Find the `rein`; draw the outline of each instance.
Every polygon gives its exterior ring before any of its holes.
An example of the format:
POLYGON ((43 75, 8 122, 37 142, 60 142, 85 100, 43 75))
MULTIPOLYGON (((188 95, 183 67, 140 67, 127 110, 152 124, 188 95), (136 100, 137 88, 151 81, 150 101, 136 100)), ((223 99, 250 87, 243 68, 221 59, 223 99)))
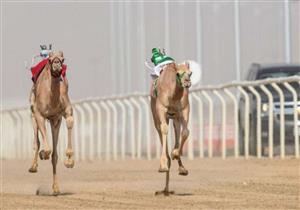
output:
POLYGON ((179 74, 181 73, 177 73, 176 76, 176 80, 177 84, 181 86, 182 88, 183 86, 181 80, 186 72, 182 72, 184 73, 179 74))

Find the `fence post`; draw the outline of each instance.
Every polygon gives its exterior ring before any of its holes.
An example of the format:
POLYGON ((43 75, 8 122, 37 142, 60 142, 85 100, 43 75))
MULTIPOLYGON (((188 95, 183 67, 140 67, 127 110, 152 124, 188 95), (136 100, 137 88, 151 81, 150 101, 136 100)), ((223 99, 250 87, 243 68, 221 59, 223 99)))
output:
POLYGON ((193 92, 193 93, 190 94, 195 98, 199 105, 199 127, 198 125, 199 129, 199 157, 202 158, 204 157, 204 150, 203 145, 204 137, 203 120, 203 103, 200 97, 193 92))
POLYGON ((202 91, 203 94, 206 99, 208 100, 209 104, 209 133, 208 137, 209 135, 208 144, 208 156, 210 159, 213 155, 212 143, 213 133, 213 119, 214 121, 213 108, 214 108, 212 99, 211 98, 206 92, 207 91, 202 91))
POLYGON ((80 115, 80 114, 77 108, 75 107, 79 106, 77 104, 73 104, 72 106, 73 108, 74 114, 73 112, 74 120, 74 128, 73 126, 74 132, 74 157, 76 161, 80 160, 79 144, 80 140, 79 141, 80 130, 79 132, 80 123, 78 115, 80 115))
POLYGON ((282 160, 285 156, 285 120, 284 107, 285 99, 283 93, 283 92, 279 86, 275 83, 271 83, 272 87, 276 90, 279 95, 280 99, 280 155, 282 160))
POLYGON ((256 139, 257 137, 257 148, 256 146, 257 152, 257 157, 260 158, 261 158, 261 144, 262 140, 261 135, 261 99, 260 95, 253 86, 249 86, 249 90, 255 95, 257 101, 256 106, 257 104, 256 110, 257 108, 257 122, 256 120, 257 126, 256 124, 257 128, 256 133, 257 134, 256 139))
POLYGON ((226 116, 226 112, 227 108, 226 107, 226 103, 222 95, 216 90, 214 90, 213 93, 220 99, 222 106, 222 158, 225 159, 226 157, 226 121, 227 117, 226 116))
POLYGON ((190 118, 190 133, 188 143, 188 158, 189 160, 193 160, 194 158, 193 146, 194 144, 193 145, 194 137, 194 118, 192 114, 193 112, 194 107, 193 106, 193 98, 191 97, 189 97, 190 107, 189 120, 190 118))
POLYGON ((105 158, 106 156, 106 161, 109 161, 110 159, 110 148, 111 132, 111 113, 109 108, 106 103, 106 101, 101 101, 100 103, 101 105, 104 109, 106 113, 106 151, 105 158))
POLYGON ((135 157, 135 131, 134 127, 135 129, 135 124, 133 120, 134 118, 134 112, 133 107, 130 100, 129 99, 125 99, 124 101, 125 103, 129 108, 131 115, 130 121, 131 123, 130 127, 131 129, 131 156, 133 160, 135 157))
POLYGON ((97 120, 97 136, 96 140, 97 144, 96 153, 98 154, 96 154, 98 158, 101 158, 102 144, 102 124, 101 122, 102 118, 102 114, 101 114, 102 112, 99 104, 94 101, 92 102, 91 103, 91 104, 94 108, 96 110, 97 120))
POLYGON ((121 155, 122 159, 125 159, 125 149, 126 133, 126 110, 125 105, 124 105, 122 100, 117 100, 116 102, 121 108, 122 113, 121 134, 121 155))
POLYGON ((249 155, 249 128, 250 130, 249 121, 249 112, 250 102, 249 97, 247 93, 243 88, 244 87, 238 86, 238 88, 241 92, 243 95, 245 99, 245 121, 244 142, 245 158, 248 159, 249 155))
POLYGON ((234 124, 235 128, 234 133, 235 138, 234 149, 235 158, 238 158, 239 156, 239 129, 238 112, 238 103, 236 97, 226 88, 225 87, 224 91, 232 100, 234 104, 234 124))
POLYGON ((145 110, 145 119, 146 117, 145 121, 146 125, 145 124, 146 134, 146 138, 147 154, 147 159, 150 160, 151 160, 151 151, 150 134, 150 110, 149 106, 151 106, 147 103, 149 102, 148 96, 144 97, 140 97, 140 101, 144 104, 145 110))
POLYGON ((260 85, 260 86, 264 93, 266 93, 267 96, 269 101, 269 116, 268 120, 269 130, 268 128, 269 136, 268 140, 269 144, 269 158, 273 158, 273 126, 273 111, 274 107, 273 102, 273 98, 272 93, 264 86, 266 85, 260 85))
POLYGON ((140 159, 141 157, 141 141, 142 135, 141 137, 142 125, 142 118, 141 120, 142 111, 140 105, 136 100, 135 98, 132 98, 130 99, 133 105, 138 109, 138 113, 137 124, 138 125, 137 130, 137 158, 140 159))
POLYGON ((297 104, 297 92, 295 90, 289 83, 285 82, 284 81, 284 86, 292 93, 293 97, 293 102, 294 118, 294 130, 295 146, 295 154, 296 158, 299 158, 299 136, 298 125, 298 121, 297 104))
POLYGON ((6 159, 12 159, 16 158, 16 150, 17 146, 16 142, 16 132, 12 129, 8 129, 8 128, 12 128, 15 127, 14 118, 10 112, 5 112, 1 111, 1 133, 3 136, 1 136, 1 156, 0 158, 6 159), (5 129, 4 125, 9 125, 6 129, 5 129), (9 118, 11 120, 6 120, 5 118, 9 118), (5 133, 6 135, 3 135, 5 133), (4 116, 6 115, 7 117, 4 116))
POLYGON ((16 155, 17 159, 23 158, 22 157, 22 152, 21 152, 23 144, 22 146, 22 144, 20 145, 21 140, 23 135, 22 134, 22 123, 23 123, 21 118, 18 113, 18 110, 14 110, 16 111, 12 111, 11 113, 14 118, 16 123, 15 122, 16 132, 14 132, 15 138, 15 142, 16 148, 15 146, 16 151, 16 155))
POLYGON ((21 135, 19 141, 20 143, 21 141, 21 159, 25 159, 29 157, 28 153, 29 149, 28 146, 28 142, 30 145, 29 139, 27 139, 29 136, 28 123, 26 120, 26 109, 21 109, 16 111, 19 117, 20 120, 21 118, 21 135))
POLYGON ((27 137, 26 135, 27 141, 27 157, 31 158, 32 156, 32 151, 31 153, 33 138, 33 128, 31 118, 31 113, 30 109, 28 109, 25 111, 25 115, 27 119, 26 121, 27 121, 26 125, 27 133, 27 137))
POLYGON ((90 105, 86 102, 87 103, 83 103, 83 107, 87 110, 89 121, 89 132, 88 130, 89 136, 89 141, 86 141, 86 143, 89 142, 89 156, 88 154, 89 160, 93 160, 94 158, 94 146, 93 142, 95 138, 94 135, 94 124, 95 120, 93 111, 90 105))
POLYGON ((113 113, 113 122, 114 120, 113 126, 113 130, 112 128, 113 134, 113 156, 114 160, 117 160, 117 139, 118 129, 117 129, 118 127, 117 110, 114 103, 113 104, 112 100, 108 100, 107 102, 108 106, 112 109, 113 113))
POLYGON ((85 142, 86 132, 85 125, 86 121, 86 117, 84 113, 84 111, 81 106, 83 105, 81 104, 77 104, 76 110, 77 109, 80 116, 80 123, 81 121, 80 130, 81 134, 80 137, 81 135, 80 141, 81 151, 80 158, 81 160, 85 160, 86 158, 86 144, 85 146, 86 140, 85 142))

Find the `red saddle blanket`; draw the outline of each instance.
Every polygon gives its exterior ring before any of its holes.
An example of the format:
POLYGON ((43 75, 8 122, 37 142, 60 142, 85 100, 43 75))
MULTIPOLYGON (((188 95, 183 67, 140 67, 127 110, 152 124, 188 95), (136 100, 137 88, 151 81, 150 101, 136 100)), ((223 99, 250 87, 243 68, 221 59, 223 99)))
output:
MULTIPOLYGON (((48 62, 49 62, 48 59, 43 59, 45 60, 40 61, 37 65, 31 68, 32 78, 33 82, 35 83, 37 80, 40 74, 48 62)), ((61 75, 64 79, 66 75, 67 65, 63 64, 62 66, 61 75)))

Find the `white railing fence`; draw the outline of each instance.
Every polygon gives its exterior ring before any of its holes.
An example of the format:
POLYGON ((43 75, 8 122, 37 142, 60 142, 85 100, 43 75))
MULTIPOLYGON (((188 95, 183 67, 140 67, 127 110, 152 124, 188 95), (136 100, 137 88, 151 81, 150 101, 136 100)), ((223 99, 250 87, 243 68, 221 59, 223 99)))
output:
MULTIPOLYGON (((191 132, 183 153, 190 159, 197 157, 209 157, 219 156, 223 158, 230 156, 236 157, 243 156, 247 159, 251 154, 259 158, 267 154, 270 159, 275 156, 286 157, 287 146, 290 142, 293 150, 292 155, 299 159, 299 134, 300 122, 298 118, 300 114, 300 100, 297 95, 300 91, 300 77, 295 77, 272 79, 250 82, 235 82, 219 86, 208 86, 195 89, 190 91, 190 101, 191 107, 189 128, 191 132), (292 101, 285 101, 283 87, 291 93, 292 101), (287 142, 287 126, 292 127, 292 141, 287 142), (256 118, 251 112, 253 108, 253 98, 255 98, 255 109, 256 118), (274 101, 274 93, 279 95, 280 101, 274 101), (274 131, 279 131, 279 142, 275 141, 278 137, 274 135, 274 131), (262 101, 262 94, 266 94, 268 101, 262 101), (279 128, 275 127, 274 122, 279 122, 279 128), (267 117, 267 126, 262 119, 267 117), (279 147, 279 154, 273 149, 279 147), (274 91, 270 92, 270 86, 274 91)), ((160 142, 153 124, 152 116, 150 111, 149 96, 145 94, 134 94, 128 96, 92 99, 83 100, 73 104, 75 122, 73 130, 73 147, 76 160, 87 160, 102 159, 109 160, 123 159, 127 157, 152 159, 160 157, 160 142)), ((2 128, 1 139, 2 148, 1 159, 18 159, 33 158, 33 132, 30 111, 28 107, 1 111, 2 128)), ((67 131, 65 121, 63 121, 60 131, 58 149, 60 158, 64 155, 67 143, 67 131)), ((169 135, 169 146, 174 146, 174 135, 173 131, 169 135)), ((48 139, 51 144, 51 135, 49 123, 47 123, 48 139)), ((174 128, 170 122, 170 131, 174 128)))

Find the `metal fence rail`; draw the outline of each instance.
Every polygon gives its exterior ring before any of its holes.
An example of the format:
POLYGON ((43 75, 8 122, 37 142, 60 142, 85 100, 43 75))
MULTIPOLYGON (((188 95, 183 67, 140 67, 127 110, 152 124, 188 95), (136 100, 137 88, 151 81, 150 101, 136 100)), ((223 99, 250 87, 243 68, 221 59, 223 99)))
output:
MULTIPOLYGON (((274 117, 279 115, 280 125, 280 158, 285 158, 286 137, 285 132, 286 119, 285 114, 285 98, 282 90, 282 86, 292 93, 293 101, 289 104, 292 108, 293 138, 293 155, 299 159, 299 134, 300 122, 298 118, 300 114, 300 100, 297 95, 300 89, 293 87, 290 83, 296 83, 300 85, 300 77, 296 76, 286 78, 270 79, 251 82, 238 82, 217 86, 208 86, 195 89, 190 91, 191 116, 189 125, 191 133, 184 152, 189 159, 218 156, 225 158, 229 156, 239 157, 243 149, 243 157, 248 158, 250 154, 249 150, 251 122, 250 116, 251 98, 256 97, 256 136, 256 157, 261 158, 263 155, 261 111, 262 106, 261 93, 264 92, 268 98, 268 110, 267 151, 269 159, 274 157, 274 117), (242 123, 239 119, 240 99, 244 99, 244 131, 238 126, 242 123), (275 102, 269 87, 270 86, 279 94, 280 102, 275 102), (279 111, 273 108, 279 104, 279 111)), ((150 111, 149 96, 145 94, 133 94, 133 95, 91 99, 84 100, 73 103, 75 122, 73 132, 73 141, 75 160, 92 160, 98 158, 108 160, 128 157, 153 159, 160 156, 160 142, 154 127, 150 111)), ((18 159, 31 158, 33 154, 33 133, 29 107, 1 111, 2 129, 1 138, 2 150, 1 159, 18 159)), ((67 131, 65 122, 63 122, 60 131, 58 148, 59 156, 63 157, 67 142, 67 131)), ((50 126, 47 125, 48 133, 50 138, 50 126)), ((169 139, 169 143, 174 143, 173 139, 169 139)))

